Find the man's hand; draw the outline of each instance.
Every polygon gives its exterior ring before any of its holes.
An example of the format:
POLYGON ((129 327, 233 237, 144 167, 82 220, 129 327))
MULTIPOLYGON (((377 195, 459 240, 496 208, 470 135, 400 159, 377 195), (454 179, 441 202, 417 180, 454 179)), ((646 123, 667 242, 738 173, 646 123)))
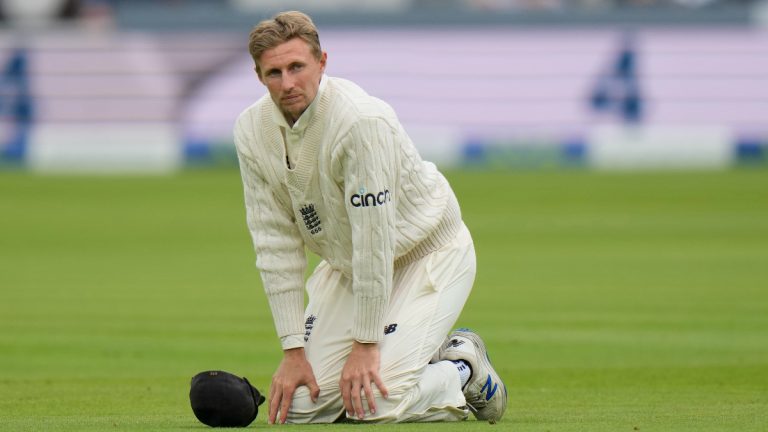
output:
POLYGON ((380 353, 378 344, 354 342, 351 352, 342 370, 340 382, 340 387, 344 404, 348 418, 356 415, 359 419, 363 419, 365 413, 360 392, 364 390, 371 415, 376 413, 375 401, 372 390, 371 383, 376 385, 384 398, 388 398, 388 391, 384 385, 379 373, 380 363, 380 353))
POLYGON ((269 424, 274 424, 277 419, 278 411, 280 414, 279 423, 285 423, 295 390, 301 385, 305 385, 309 388, 312 401, 316 403, 320 391, 311 367, 305 356, 304 348, 297 348, 284 351, 284 356, 277 370, 273 376, 269 394, 269 424))

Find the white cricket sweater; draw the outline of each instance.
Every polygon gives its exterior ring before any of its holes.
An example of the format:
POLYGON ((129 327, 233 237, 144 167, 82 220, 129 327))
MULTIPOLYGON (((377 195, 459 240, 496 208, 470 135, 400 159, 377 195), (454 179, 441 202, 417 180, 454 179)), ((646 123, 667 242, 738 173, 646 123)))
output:
POLYGON ((460 210, 454 194, 446 180, 433 164, 422 160, 390 106, 366 93, 351 81, 323 76, 316 98, 291 128, 268 94, 243 112, 236 121, 234 134, 244 188, 247 221, 256 253, 256 265, 260 272, 278 334, 284 349, 302 346, 304 331, 304 274, 306 266, 305 247, 351 278, 356 303, 351 334, 359 342, 379 342, 383 336, 384 318, 392 288, 394 269, 436 250, 453 238, 461 224, 460 210), (293 159, 287 165, 287 146, 293 159))

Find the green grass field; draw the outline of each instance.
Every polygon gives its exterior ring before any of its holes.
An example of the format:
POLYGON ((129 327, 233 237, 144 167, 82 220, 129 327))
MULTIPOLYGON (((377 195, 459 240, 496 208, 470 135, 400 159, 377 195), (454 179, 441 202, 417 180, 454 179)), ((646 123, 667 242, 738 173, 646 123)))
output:
MULTIPOLYGON (((491 348, 491 356, 510 389, 510 406, 504 419, 494 426, 472 420, 458 424, 416 424, 371 426, 384 431, 459 431, 502 430, 529 431, 755 431, 768 429, 768 171, 760 169, 725 172, 602 174, 587 171, 523 173, 452 172, 448 175, 461 201, 465 218, 476 240, 479 264, 476 286, 459 322, 480 332, 491 348)), ((265 391, 280 355, 245 225, 240 181, 236 171, 196 171, 168 177, 42 177, 19 173, 0 174, 0 431, 204 430, 191 413, 187 396, 190 376, 204 369, 223 369, 244 375, 265 391)), ((290 430, 352 431, 365 425, 289 426, 290 430)), ((251 427, 268 427, 263 412, 251 427)))

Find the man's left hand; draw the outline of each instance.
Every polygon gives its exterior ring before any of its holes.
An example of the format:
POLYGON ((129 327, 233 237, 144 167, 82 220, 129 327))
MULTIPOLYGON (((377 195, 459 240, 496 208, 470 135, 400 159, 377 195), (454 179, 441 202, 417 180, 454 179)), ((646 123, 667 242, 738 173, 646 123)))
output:
POLYGON ((357 416, 358 419, 363 419, 365 414, 361 395, 364 391, 370 413, 375 414, 376 406, 371 384, 375 384, 384 398, 388 398, 388 391, 384 385, 379 373, 380 363, 380 351, 377 343, 362 343, 355 341, 350 354, 342 370, 340 382, 340 388, 344 404, 348 417, 357 416))

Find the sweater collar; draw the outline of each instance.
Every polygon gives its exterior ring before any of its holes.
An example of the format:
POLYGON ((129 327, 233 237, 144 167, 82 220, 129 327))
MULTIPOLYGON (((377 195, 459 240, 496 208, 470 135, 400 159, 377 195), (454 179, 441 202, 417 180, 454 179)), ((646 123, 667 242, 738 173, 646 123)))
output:
POLYGON ((272 106, 272 116, 276 124, 281 127, 289 130, 302 131, 307 127, 317 109, 320 100, 327 86, 327 76, 323 73, 317 93, 313 100, 297 120, 292 127, 288 123, 277 105, 273 101, 272 106))

